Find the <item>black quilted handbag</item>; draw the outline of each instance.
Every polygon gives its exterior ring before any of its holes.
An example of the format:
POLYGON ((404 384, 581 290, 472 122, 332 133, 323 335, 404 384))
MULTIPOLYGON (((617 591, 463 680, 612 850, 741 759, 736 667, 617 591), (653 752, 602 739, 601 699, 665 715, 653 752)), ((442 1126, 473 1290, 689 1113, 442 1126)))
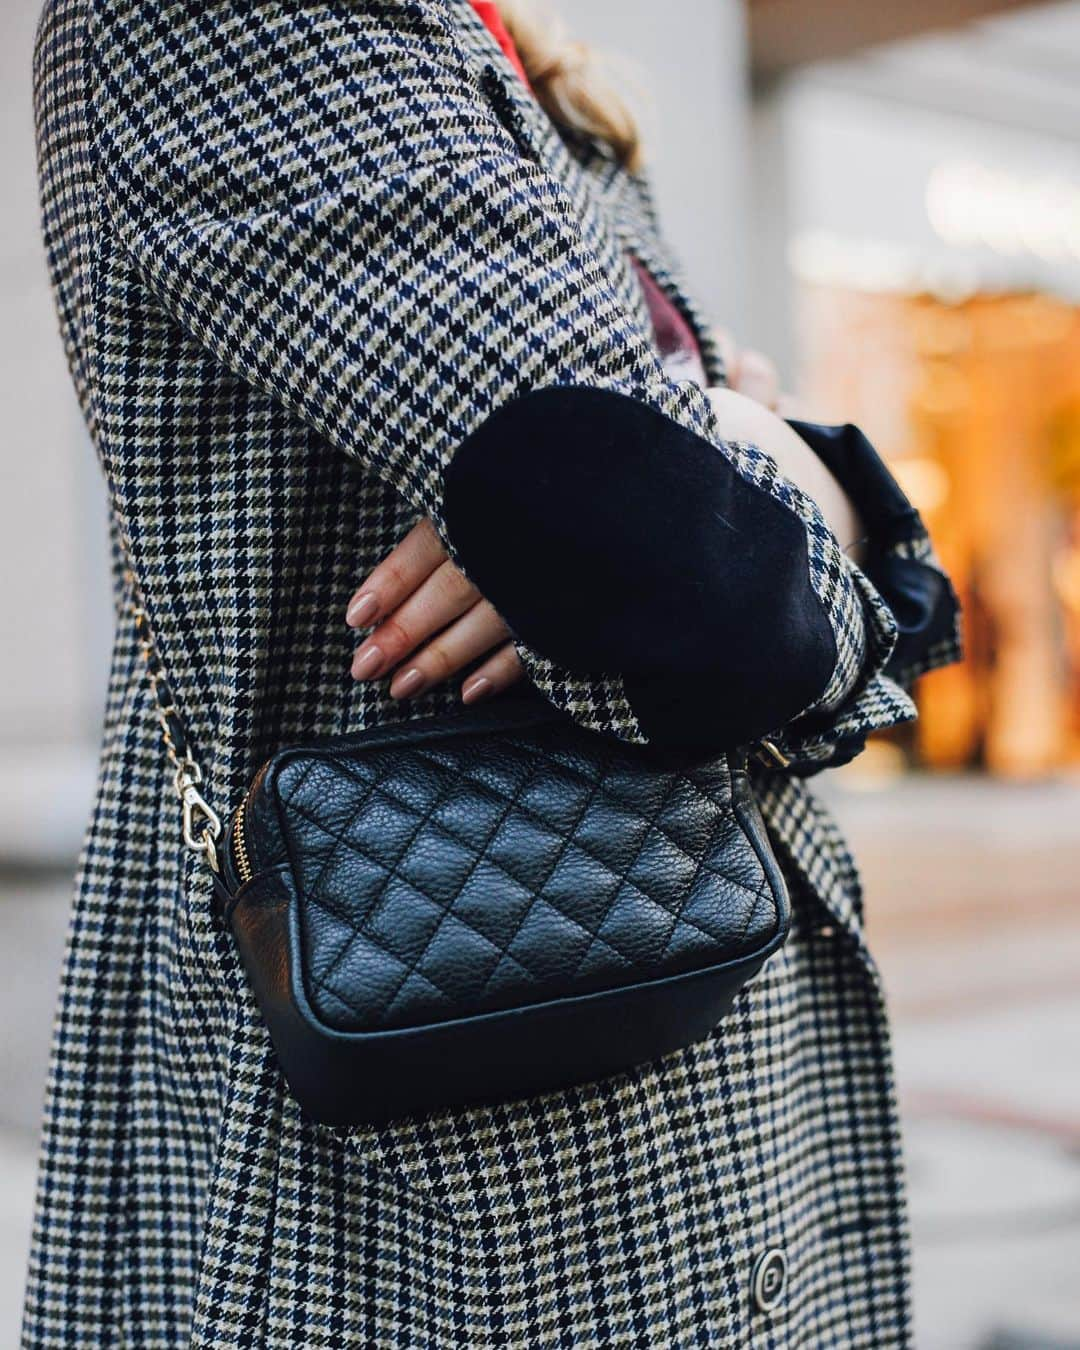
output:
POLYGON ((695 766, 583 730, 530 691, 449 717, 398 722, 279 752, 259 771, 226 830, 207 803, 140 610, 143 640, 183 803, 185 842, 209 857, 223 905, 286 1079, 305 1111, 327 1125, 359 1124, 427 1110, 538 1093, 608 1076, 664 1055, 707 1034, 788 932, 789 903, 740 759, 724 755, 695 766))

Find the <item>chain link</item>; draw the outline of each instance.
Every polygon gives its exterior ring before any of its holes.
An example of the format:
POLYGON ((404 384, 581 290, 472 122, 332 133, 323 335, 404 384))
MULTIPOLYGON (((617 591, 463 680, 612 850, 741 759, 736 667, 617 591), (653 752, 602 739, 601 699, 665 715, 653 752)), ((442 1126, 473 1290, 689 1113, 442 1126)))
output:
POLYGON ((186 848, 204 857, 215 874, 220 870, 218 846, 223 826, 220 818, 201 793, 203 773, 189 746, 185 729, 157 652, 145 607, 140 603, 136 578, 130 570, 125 574, 131 597, 131 610, 140 651, 145 665, 166 754, 174 770, 173 781, 175 791, 182 808, 182 834, 186 848))

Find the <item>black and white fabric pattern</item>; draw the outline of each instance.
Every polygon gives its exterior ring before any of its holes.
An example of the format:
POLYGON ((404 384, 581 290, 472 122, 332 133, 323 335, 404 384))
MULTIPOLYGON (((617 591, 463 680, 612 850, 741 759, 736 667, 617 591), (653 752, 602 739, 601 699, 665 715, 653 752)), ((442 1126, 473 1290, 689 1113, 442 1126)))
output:
MULTIPOLYGON (((896 678, 955 655, 955 621, 935 630, 935 653, 886 670, 898 631, 882 592, 844 559, 812 504, 718 436, 706 396, 664 376, 628 253, 645 264, 698 330, 713 380, 723 379, 718 356, 660 241, 647 187, 592 148, 564 143, 535 105, 465 0, 49 0, 38 39, 36 90, 45 232, 69 363, 108 481, 115 526, 117 626, 97 800, 78 878, 51 1069, 23 1339, 25 1347, 402 1347, 900 1347, 909 1344, 909 1286, 901 1163, 882 993, 862 937, 859 883, 845 845, 799 775, 846 755, 869 728, 911 713, 896 678), (206 795, 225 810, 269 752, 290 741, 453 708, 451 689, 396 706, 383 687, 350 682, 343 601, 422 512, 456 545, 443 514, 442 476, 462 445, 522 395, 566 387, 616 392, 714 450, 733 475, 801 523, 810 582, 836 650, 818 689, 775 732, 793 771, 757 770, 759 799, 792 885, 794 935, 708 1040, 628 1075, 554 1096, 341 1131, 306 1120, 285 1089, 228 935, 213 916, 210 879, 180 843, 178 814, 133 628, 125 569, 133 566, 172 688, 207 774, 206 795), (774 1248, 787 1270, 778 1298, 754 1301, 754 1268, 774 1248)), ((646 734, 624 670, 578 670, 521 638, 535 682, 582 723, 634 740, 646 734)), ((918 520, 888 550, 931 566, 918 520)))

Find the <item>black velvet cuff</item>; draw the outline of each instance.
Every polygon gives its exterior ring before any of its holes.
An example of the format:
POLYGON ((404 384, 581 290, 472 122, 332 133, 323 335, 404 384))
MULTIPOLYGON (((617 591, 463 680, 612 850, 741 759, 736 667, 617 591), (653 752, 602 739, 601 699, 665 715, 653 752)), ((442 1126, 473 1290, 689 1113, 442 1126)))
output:
POLYGON ((805 528, 794 512, 739 475, 719 448, 643 402, 613 391, 577 386, 537 390, 501 407, 462 443, 444 475, 444 515, 451 544, 466 571, 524 643, 574 674, 620 673, 642 729, 656 743, 720 746, 746 743, 783 724, 821 696, 836 663, 836 647, 830 623, 810 580, 805 528))

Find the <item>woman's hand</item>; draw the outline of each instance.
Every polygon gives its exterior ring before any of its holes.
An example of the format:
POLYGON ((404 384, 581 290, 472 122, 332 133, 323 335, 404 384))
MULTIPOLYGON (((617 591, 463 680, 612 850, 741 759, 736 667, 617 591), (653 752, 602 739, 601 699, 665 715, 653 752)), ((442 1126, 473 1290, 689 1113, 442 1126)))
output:
POLYGON ((396 699, 411 698, 448 679, 483 657, 487 657, 464 681, 461 691, 463 702, 471 704, 506 689, 520 679, 524 672, 504 621, 448 557, 430 522, 424 518, 413 527, 401 542, 359 587, 349 604, 345 621, 353 628, 374 627, 354 653, 351 673, 356 680, 378 679, 393 673, 389 693, 396 699))
MULTIPOLYGON (((523 668, 502 618, 449 559, 429 521, 421 520, 361 585, 349 603, 346 620, 351 628, 373 628, 353 654, 352 676, 361 681, 391 677, 390 694, 395 699, 413 698, 480 661, 461 686, 462 701, 471 704, 507 689, 523 677, 523 668)), ((809 488, 812 484, 828 503, 827 515, 848 534, 849 521, 833 495, 831 479, 803 442, 783 423, 758 409, 759 418, 747 417, 747 400, 774 410, 782 403, 777 367, 764 355, 752 350, 738 351, 729 333, 716 334, 725 357, 730 383, 729 390, 711 390, 722 433, 732 439, 756 439, 781 459, 781 468, 809 488)))

